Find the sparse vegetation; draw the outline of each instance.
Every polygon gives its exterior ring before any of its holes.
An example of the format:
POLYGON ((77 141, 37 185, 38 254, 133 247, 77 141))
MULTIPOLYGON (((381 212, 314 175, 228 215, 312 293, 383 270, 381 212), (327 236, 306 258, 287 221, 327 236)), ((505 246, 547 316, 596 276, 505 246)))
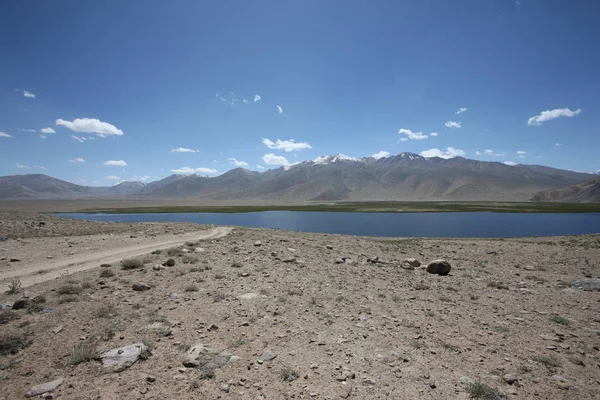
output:
POLYGON ((528 366, 523 364, 519 366, 517 370, 520 373, 526 373, 531 372, 531 368, 528 366))
POLYGON ((185 254, 182 250, 183 249, 179 248, 175 247, 176 248, 171 248, 167 250, 167 255, 171 257, 181 256, 185 254))
POLYGON ((59 304, 63 304, 68 303, 75 302, 79 301, 79 297, 76 295, 63 295, 59 300, 59 304))
POLYGON ((152 254, 154 255, 158 255, 162 254, 162 250, 158 250, 160 249, 152 251, 151 255, 152 254))
POLYGON ((564 325, 566 326, 571 325, 571 320, 568 319, 564 317, 555 314, 550 317, 550 321, 554 322, 558 324, 564 325))
POLYGON ((9 310, 5 311, 1 311, 0 314, 0 325, 5 324, 6 324, 11 321, 19 319, 19 315, 16 312, 9 310))
POLYGON ((263 288, 259 289, 259 294, 265 296, 266 296, 270 293, 269 292, 266 288, 263 288))
POLYGON ((488 282, 487 286, 491 288, 497 289, 500 290, 508 290, 509 288, 505 283, 497 281, 490 281, 492 282, 488 282))
POLYGON ((187 264, 193 264, 197 262, 198 260, 197 256, 194 254, 187 253, 189 254, 185 254, 182 258, 182 263, 187 264))
POLYGON ((14 332, 0 332, 0 355, 4 355, 15 354, 30 345, 32 342, 29 338, 28 334, 22 332, 18 333, 14 332))
POLYGON ((502 400, 503 398, 502 394, 497 390, 479 381, 472 384, 467 388, 467 392, 468 392, 471 399, 490 400, 502 400))
POLYGON ((113 266, 110 264, 104 263, 99 266, 102 268, 109 268, 113 266))
POLYGON ((15 294, 21 291, 21 283, 20 279, 16 278, 18 279, 14 279, 9 282, 7 294, 15 294))
POLYGON ((226 300, 227 296, 223 293, 222 292, 218 292, 214 294, 213 297, 214 302, 218 302, 226 300))
POLYGON ((144 264, 143 264, 142 260, 135 258, 128 258, 130 259, 125 259, 121 261, 120 266, 121 264, 121 269, 126 270, 131 270, 135 269, 142 268, 144 264))
POLYGON ((199 288, 195 285, 191 284, 187 286, 186 285, 185 290, 184 288, 185 292, 195 292, 199 291, 199 288))
POLYGON ((537 355, 532 358, 532 359, 537 362, 538 362, 543 365, 550 370, 552 370, 561 366, 562 364, 560 360, 554 356, 552 355, 549 356, 545 355, 537 355))
POLYGON ((72 365, 76 365, 94 360, 96 353, 96 344, 89 342, 83 342, 73 347, 69 359, 69 363, 72 365))
POLYGON ((102 271, 101 269, 99 276, 102 278, 109 278, 114 276, 115 274, 113 270, 111 269, 103 269, 102 271))
POLYGON ((284 367, 281 371, 280 373, 280 377, 283 382, 291 382, 297 379, 298 379, 299 375, 296 371, 288 367, 284 367))
POLYGON ((117 315, 117 311, 115 307, 113 305, 109 304, 110 305, 105 305, 101 306, 94 311, 94 315, 98 318, 109 318, 113 317, 117 315))
POLYGON ((85 281, 81 283, 82 290, 83 289, 90 289, 94 287, 93 283, 89 281, 85 281))
POLYGON ((202 270, 202 268, 200 267, 193 267, 192 268, 191 267, 189 271, 190 273, 197 272, 201 272, 202 270))
POLYGON ((60 295, 76 295, 80 294, 83 290, 83 289, 80 285, 72 283, 66 283, 58 287, 57 292, 60 295))

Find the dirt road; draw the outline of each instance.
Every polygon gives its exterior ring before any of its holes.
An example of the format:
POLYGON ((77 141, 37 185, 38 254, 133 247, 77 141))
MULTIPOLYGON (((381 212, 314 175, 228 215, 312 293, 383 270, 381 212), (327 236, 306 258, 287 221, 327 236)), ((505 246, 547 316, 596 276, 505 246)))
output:
POLYGON ((49 260, 45 262, 27 265, 23 268, 5 271, 0 271, 0 291, 6 291, 11 280, 19 279, 22 287, 25 287, 55 279, 65 274, 88 270, 99 266, 103 263, 112 264, 117 263, 123 259, 142 256, 157 249, 178 246, 188 241, 193 241, 215 239, 225 236, 231 232, 233 228, 229 227, 218 227, 209 231, 192 232, 167 240, 160 238, 153 242, 140 245, 124 246, 120 248, 75 255, 59 260, 49 260), (40 270, 46 271, 42 274, 38 273, 40 270))

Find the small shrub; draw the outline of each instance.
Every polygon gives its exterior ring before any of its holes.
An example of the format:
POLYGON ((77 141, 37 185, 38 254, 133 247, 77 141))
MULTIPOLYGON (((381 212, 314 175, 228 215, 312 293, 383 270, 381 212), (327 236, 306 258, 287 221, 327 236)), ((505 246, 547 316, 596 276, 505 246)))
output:
POLYGON ((20 333, 6 332, 0 332, 0 355, 4 355, 15 354, 30 345, 32 341, 29 338, 27 334, 20 333))
POLYGON ((181 256, 184 254, 186 254, 179 248, 171 248, 167 250, 167 255, 173 257, 177 256, 181 256))
POLYGON ((238 339, 232 342, 229 347, 232 348, 236 348, 240 347, 248 342, 243 338, 238 338, 238 339))
POLYGON ((6 324, 11 321, 19 319, 19 315, 16 312, 8 310, 0 312, 0 324, 6 324))
POLYGON ((532 358, 533 360, 542 364, 551 370, 559 367, 562 365, 561 361, 553 355, 549 356, 543 355, 537 355, 532 358))
POLYGON ((39 269, 41 270, 36 271, 36 274, 41 275, 48 273, 50 271, 43 269, 39 269))
POLYGON ((222 292, 218 292, 214 294, 213 298, 214 302, 218 302, 226 300, 227 296, 223 293, 222 292))
POLYGON ((428 285, 422 282, 418 283, 414 286, 415 290, 428 290, 431 288, 428 285))
POLYGON ((103 268, 109 268, 113 266, 110 264, 104 263, 99 266, 103 268))
POLYGON ((313 306, 315 306, 319 305, 318 298, 315 296, 311 296, 310 301, 309 299, 309 304, 313 306))
POLYGON ((297 379, 298 379, 299 375, 297 372, 292 369, 288 367, 286 367, 282 369, 280 373, 280 377, 283 382, 291 382, 297 379))
POLYGON ((532 371, 530 367, 526 365, 520 365, 517 370, 518 370, 519 373, 527 373, 532 371))
POLYGON ((125 270, 130 270, 135 269, 142 268, 144 264, 141 260, 134 258, 129 258, 131 259, 126 259, 122 260, 120 264, 122 269, 125 270))
POLYGON ((150 255, 146 255, 142 260, 143 264, 148 264, 153 262, 155 258, 150 255))
POLYGON ((197 286, 193 285, 189 285, 184 288, 185 292, 195 292, 199 291, 199 288, 197 286))
POLYGON ((557 323, 557 324, 566 325, 566 326, 571 325, 571 321, 568 319, 564 317, 557 315, 553 315, 550 317, 550 321, 557 323))
POLYGON ((243 266, 243 264, 239 262, 235 262, 231 264, 231 267, 234 268, 242 268, 243 266))
POLYGON ((182 263, 187 264, 195 264, 198 260, 197 256, 194 254, 185 254, 182 258, 182 263))
POLYGON ((71 283, 67 283, 60 286, 59 287, 57 291, 59 295, 76 295, 80 294, 83 290, 83 289, 80 285, 71 283))
POLYGON ((96 347, 94 343, 85 343, 85 342, 77 345, 73 348, 70 355, 69 362, 72 365, 76 365, 94 360, 96 353, 96 347))
POLYGON ((61 297, 59 301, 59 304, 63 304, 68 303, 75 302, 79 301, 79 297, 75 295, 66 295, 61 297))
POLYGON ((267 296, 269 293, 267 289, 266 288, 263 288, 259 289, 259 294, 265 296, 267 296))
POLYGON ((151 312, 149 315, 149 322, 152 323, 158 322, 167 324, 171 324, 170 323, 167 318, 163 315, 159 314, 156 312, 151 312))
POLYGON ((90 289, 94 287, 92 282, 88 281, 85 281, 81 283, 82 290, 83 289, 90 289))
POLYGON ((114 276, 115 274, 113 270, 111 269, 103 269, 102 271, 101 269, 99 276, 102 278, 109 278, 114 276))
POLYGON ((487 286, 491 288, 497 289, 500 290, 508 290, 509 288, 505 283, 497 281, 491 281, 493 282, 488 282, 487 286))
POLYGON ((481 382, 477 382, 472 384, 467 388, 467 392, 471 399, 492 400, 502 400, 503 398, 502 394, 497 390, 481 382))
POLYGON ((440 301, 445 302, 452 302, 452 299, 446 296, 440 296, 439 299, 440 301))
POLYGON ((509 332, 509 328, 507 326, 501 325, 495 325, 497 326, 493 326, 492 329, 497 332, 504 333, 505 333, 509 332))
POLYGON ((94 315, 98 318, 108 318, 113 317, 117 315, 117 311, 115 307, 114 306, 109 304, 110 305, 105 305, 101 306, 94 311, 94 315))
POLYGON ((202 270, 202 268, 200 267, 193 267, 192 268, 191 267, 189 271, 190 273, 197 272, 201 272, 202 270))
POLYGON ((9 286, 8 284, 8 289, 7 293, 10 294, 15 294, 21 291, 21 283, 20 279, 16 278, 16 279, 10 281, 9 286))
POLYGON ((302 291, 298 289, 289 289, 288 292, 289 295, 295 295, 300 296, 302 295, 302 291))

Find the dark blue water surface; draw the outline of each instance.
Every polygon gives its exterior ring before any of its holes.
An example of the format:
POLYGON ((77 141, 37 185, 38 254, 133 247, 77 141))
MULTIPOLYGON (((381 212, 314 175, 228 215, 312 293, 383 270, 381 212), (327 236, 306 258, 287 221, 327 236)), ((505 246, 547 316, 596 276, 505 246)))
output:
POLYGON ((90 220, 122 222, 190 222, 204 224, 227 225, 267 228, 277 228, 285 230, 369 236, 400 237, 498 237, 549 236, 600 233, 600 213, 555 213, 541 214, 475 212, 417 213, 387 213, 276 211, 247 213, 194 213, 134 214, 100 214, 68 213, 59 215, 71 218, 90 220))

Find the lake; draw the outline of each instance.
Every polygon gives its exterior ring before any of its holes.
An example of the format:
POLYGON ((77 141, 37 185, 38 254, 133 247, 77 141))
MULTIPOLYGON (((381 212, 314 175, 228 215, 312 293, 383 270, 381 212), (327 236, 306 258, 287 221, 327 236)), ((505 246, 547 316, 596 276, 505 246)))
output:
POLYGON ((58 215, 70 218, 102 221, 125 222, 190 222, 202 224, 228 225, 265 228, 276 228, 284 230, 368 236, 397 237, 496 237, 553 236, 600 233, 600 213, 552 213, 544 214, 473 212, 409 213, 312 212, 300 211, 265 211, 249 213, 190 213, 106 214, 62 213, 58 215))

